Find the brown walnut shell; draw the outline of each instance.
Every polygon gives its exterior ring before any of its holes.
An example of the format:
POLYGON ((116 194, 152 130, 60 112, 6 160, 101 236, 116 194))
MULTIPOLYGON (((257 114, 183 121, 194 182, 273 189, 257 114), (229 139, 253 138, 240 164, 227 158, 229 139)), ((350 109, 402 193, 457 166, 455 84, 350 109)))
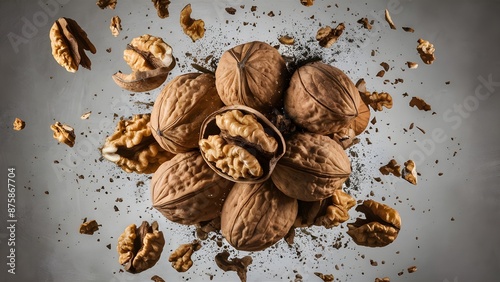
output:
POLYGON ((339 69, 318 61, 307 64, 297 69, 292 76, 289 87, 286 92, 284 98, 284 104, 285 110, 295 123, 311 132, 325 135, 332 134, 347 126, 358 114, 358 110, 360 99, 356 87, 346 74, 339 69))
POLYGON ((198 135, 203 120, 211 113, 221 108, 223 104, 218 95, 216 89, 214 76, 210 74, 194 73, 189 73, 178 76, 168 83, 156 99, 151 116, 151 125, 154 137, 163 149, 173 153, 179 153, 189 151, 198 148, 198 135))
POLYGON ((217 89, 222 101, 227 105, 246 105, 264 113, 274 107, 278 107, 282 98, 284 85, 288 76, 288 72, 284 60, 276 49, 264 42, 255 41, 236 46, 222 54, 215 73, 217 89))
POLYGON ((161 212, 168 219, 177 223, 190 225, 205 221, 211 220, 219 216, 221 211, 223 202, 234 183, 220 177, 205 162, 198 151, 191 152, 183 153, 177 155, 169 161, 162 164, 153 175, 151 183, 151 196, 154 208, 161 212))
POLYGON ((226 199, 222 210, 221 219, 221 231, 223 235, 230 244, 238 250, 249 251, 257 251, 262 250, 274 244, 284 237, 292 226, 297 215, 298 205, 296 200, 286 196, 274 186, 273 182, 269 180, 258 184, 236 183, 226 199))
POLYGON ((279 130, 263 115, 256 110, 246 106, 238 105, 226 106, 212 113, 204 120, 201 127, 199 139, 202 140, 214 135, 218 135, 223 136, 223 139, 230 144, 236 145, 244 149, 258 160, 258 162, 262 168, 263 173, 260 177, 254 178, 243 178, 235 179, 220 169, 203 154, 202 155, 209 166, 218 174, 224 178, 235 182, 248 183, 257 183, 266 181, 271 175, 278 161, 283 155, 285 152, 285 141, 279 130), (241 111, 244 115, 248 114, 252 115, 263 128, 265 133, 276 140, 277 144, 277 148, 273 153, 265 152, 256 144, 249 142, 249 140, 236 137, 227 136, 217 125, 216 118, 220 115, 233 110, 241 111))
POLYGON ((271 177, 276 186, 285 194, 290 197, 305 201, 317 201, 332 196, 336 189, 339 189, 349 176, 351 172, 351 167, 349 158, 341 146, 334 140, 326 136, 310 133, 297 133, 286 141, 286 151, 284 155, 277 164, 271 177))

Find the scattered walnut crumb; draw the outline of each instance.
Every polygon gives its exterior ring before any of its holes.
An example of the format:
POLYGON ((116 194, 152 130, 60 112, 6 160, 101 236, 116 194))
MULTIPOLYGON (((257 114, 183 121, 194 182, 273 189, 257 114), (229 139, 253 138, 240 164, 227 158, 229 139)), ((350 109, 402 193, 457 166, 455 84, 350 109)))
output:
POLYGON ((417 126, 415 127, 422 132, 424 134, 426 134, 426 131, 423 129, 417 126))
POLYGON ((115 8, 117 4, 117 0, 98 0, 96 3, 99 8, 104 9, 106 8, 115 9, 115 8))
POLYGON ((314 0, 300 0, 301 4, 308 7, 313 5, 314 4, 314 0))
POLYGON ((180 12, 180 23, 183 30, 185 34, 189 36, 192 40, 194 42, 199 39, 200 39, 204 36, 205 28, 205 24, 203 20, 199 19, 192 19, 191 16, 192 11, 191 4, 187 4, 180 12))
POLYGON ((370 258, 370 262, 371 266, 378 266, 378 263, 375 261, 371 259, 370 258))
POLYGON ((246 256, 242 258, 234 258, 230 260, 228 259, 230 255, 228 251, 224 250, 223 252, 216 255, 215 257, 215 261, 218 267, 225 271, 236 271, 238 276, 242 282, 246 282, 247 278, 247 272, 248 266, 254 261, 250 256, 246 256))
POLYGON ((406 63, 409 69, 414 69, 418 68, 418 64, 419 63, 408 61, 406 63))
POLYGON ((435 50, 434 46, 428 41, 420 38, 417 42, 418 42, 417 48, 416 48, 422 60, 425 64, 431 64, 434 62, 435 58, 434 54, 435 50))
POLYGON ((226 12, 231 15, 235 15, 236 11, 236 9, 232 7, 229 7, 225 8, 226 12))
POLYGON ((390 67, 388 63, 384 62, 380 63, 380 64, 384 69, 386 72, 390 70, 389 69, 390 67))
POLYGON ((413 273, 417 271, 417 266, 412 266, 408 267, 407 271, 409 272, 407 273, 413 273))
POLYGON ((417 184, 417 177, 416 166, 414 162, 415 161, 409 160, 408 161, 404 163, 404 167, 402 173, 403 178, 412 184, 415 185, 417 184))
POLYGON ((397 162, 395 159, 391 159, 388 164, 379 168, 379 171, 384 175, 392 174, 397 177, 401 177, 401 167, 397 162))
POLYGON ((329 282, 334 281, 334 276, 331 274, 325 274, 318 272, 314 272, 314 274, 320 278, 325 282, 329 282))
POLYGON ((385 11, 385 18, 391 29, 395 30, 396 28, 395 24, 393 23, 395 22, 393 22, 388 10, 386 8, 385 11))
POLYGON ((122 29, 121 22, 121 20, 119 16, 113 16, 111 19, 110 24, 110 28, 111 32, 114 37, 117 37, 122 29))
POLYGON ((251 12, 255 12, 257 10, 257 6, 251 6, 251 10, 250 8, 251 12))
POLYGON ((334 29, 333 29, 329 26, 327 26, 323 27, 318 30, 316 35, 316 39, 319 43, 320 46, 326 48, 330 48, 337 40, 343 32, 345 28, 345 24, 341 23, 334 29))
POLYGON ((293 45, 295 42, 294 38, 290 36, 286 35, 281 36, 279 39, 278 39, 281 44, 288 45, 293 45))
POLYGON ((169 8, 170 0, 151 0, 156 8, 158 17, 162 19, 167 18, 169 15, 168 6, 169 8))
POLYGON ((373 281, 378 282, 390 282, 390 278, 389 277, 385 277, 383 278, 377 278, 373 281))
POLYGON ((418 97, 412 97, 411 101, 409 102, 409 106, 413 107, 417 107, 420 110, 429 111, 431 110, 431 106, 428 104, 422 99, 418 97))
POLYGON ((383 77, 385 75, 385 71, 384 70, 380 70, 376 75, 378 77, 383 77))
POLYGON ((15 118, 14 122, 13 123, 13 129, 17 131, 19 131, 25 128, 25 124, 26 125, 24 121, 18 118, 15 118))
POLYGON ((267 15, 270 17, 274 17, 275 15, 273 11, 270 11, 267 15))
POLYGON ((414 31, 414 29, 410 27, 402 27, 402 28, 405 32, 409 32, 413 33, 414 31))
POLYGON ((362 18, 357 21, 357 23, 362 24, 365 29, 371 30, 372 28, 372 26, 369 21, 368 18, 364 17, 366 18, 362 18))

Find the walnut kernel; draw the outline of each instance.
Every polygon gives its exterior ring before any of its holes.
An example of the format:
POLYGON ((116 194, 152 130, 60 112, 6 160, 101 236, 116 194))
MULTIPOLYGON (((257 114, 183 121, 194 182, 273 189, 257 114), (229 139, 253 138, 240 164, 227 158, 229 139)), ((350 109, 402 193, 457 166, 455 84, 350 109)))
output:
POLYGON ((418 41, 417 50, 422 60, 425 64, 431 64, 434 62, 435 58, 434 54, 435 50, 434 45, 432 44, 428 41, 420 38, 418 41))
POLYGON ((199 241, 195 241, 188 244, 183 244, 178 247, 175 251, 173 251, 169 257, 169 262, 172 262, 172 267, 179 272, 185 272, 190 269, 193 264, 191 257, 193 253, 201 248, 201 245, 199 241))
POLYGON ((61 122, 57 122, 54 124, 50 126, 52 127, 50 127, 53 132, 53 137, 61 143, 61 142, 71 147, 73 147, 75 143, 75 140, 76 136, 72 127, 68 125, 60 123, 61 122))
POLYGON ((17 131, 19 131, 25 128, 25 122, 22 120, 18 118, 15 118, 14 122, 13 123, 13 129, 17 131))
POLYGON ((121 22, 121 20, 119 16, 113 16, 111 19, 110 24, 110 28, 111 32, 114 37, 117 37, 122 29, 121 22))
POLYGON ((191 9, 191 4, 187 4, 181 11, 180 16, 180 23, 183 30, 185 34, 189 36, 192 40, 194 42, 199 39, 200 39, 204 36, 205 28, 204 29, 205 24, 203 20, 199 19, 195 20, 191 18, 192 8, 191 9))
POLYGON ((341 35, 345 28, 345 24, 341 23, 334 29, 333 30, 330 26, 326 26, 321 28, 317 31, 316 38, 316 40, 319 41, 319 45, 322 47, 326 48, 330 48, 337 40, 341 35))

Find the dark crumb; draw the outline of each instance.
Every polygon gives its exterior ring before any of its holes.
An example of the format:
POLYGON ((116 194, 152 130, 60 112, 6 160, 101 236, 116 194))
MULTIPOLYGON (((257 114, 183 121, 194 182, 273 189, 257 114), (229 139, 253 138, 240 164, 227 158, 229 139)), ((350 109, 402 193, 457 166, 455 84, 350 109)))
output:
POLYGON ((414 31, 414 29, 410 27, 402 27, 402 28, 405 32, 409 32, 413 33, 414 31))
POLYGON ((111 250, 111 244, 107 244, 109 245, 106 245, 107 248, 111 250))
POLYGON ((236 13, 236 9, 232 7, 228 7, 224 9, 227 10, 225 11, 231 15, 234 15, 236 13))

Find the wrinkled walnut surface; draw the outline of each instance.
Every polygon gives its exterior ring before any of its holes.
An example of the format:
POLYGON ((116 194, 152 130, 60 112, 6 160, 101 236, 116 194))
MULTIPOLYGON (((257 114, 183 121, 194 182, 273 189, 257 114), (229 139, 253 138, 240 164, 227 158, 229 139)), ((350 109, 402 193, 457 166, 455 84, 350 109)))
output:
POLYGON ((76 72, 79 65, 90 70, 91 66, 91 62, 85 53, 85 49, 94 54, 96 53, 96 48, 89 40, 85 31, 80 27, 76 21, 68 18, 58 18, 50 29, 49 36, 51 42, 52 54, 55 60, 69 72, 76 72))
POLYGON ((75 140, 76 136, 72 127, 68 125, 60 123, 61 122, 57 122, 54 124, 50 126, 52 127, 50 127, 53 132, 53 138, 55 138, 58 142, 63 143, 71 147, 73 147, 75 143, 75 140))
POLYGON ((169 262, 171 262, 173 268, 179 272, 185 272, 190 269, 193 264, 191 257, 193 253, 201 248, 201 245, 199 241, 195 241, 188 244, 184 244, 180 245, 177 249, 172 252, 169 257, 169 262))
POLYGON ((115 9, 117 4, 117 0, 97 0, 97 2, 96 3, 99 8, 104 9, 106 8, 115 9))
POLYGON ((194 42, 199 39, 200 39, 204 36, 205 28, 204 29, 205 24, 203 20, 199 19, 192 19, 191 16, 192 11, 191 4, 188 4, 181 10, 180 15, 180 24, 182 28, 184 33, 189 36, 192 40, 194 42))
POLYGON ((254 260, 249 256, 245 256, 242 258, 234 258, 229 260, 229 252, 225 250, 221 253, 217 254, 215 257, 215 261, 218 266, 224 271, 236 271, 239 278, 241 282, 246 282, 247 278, 247 271, 248 267, 254 260))
POLYGON ((19 131, 25 128, 25 124, 26 125, 24 121, 18 118, 15 118, 14 122, 13 123, 13 129, 17 131, 19 131))
POLYGON ((149 125, 150 119, 150 114, 134 115, 130 120, 120 120, 118 123, 114 133, 107 138, 101 150, 102 156, 106 159, 117 164, 121 168, 127 172, 148 173, 153 173, 164 162, 172 158, 173 154, 163 150, 155 140, 152 135, 151 129, 149 125))
POLYGON ((360 93, 362 98, 364 102, 370 106, 376 111, 382 111, 385 106, 387 109, 391 109, 393 105, 393 101, 392 97, 389 93, 383 92, 379 93, 377 92, 369 93, 371 92, 363 92, 365 93, 360 93))

